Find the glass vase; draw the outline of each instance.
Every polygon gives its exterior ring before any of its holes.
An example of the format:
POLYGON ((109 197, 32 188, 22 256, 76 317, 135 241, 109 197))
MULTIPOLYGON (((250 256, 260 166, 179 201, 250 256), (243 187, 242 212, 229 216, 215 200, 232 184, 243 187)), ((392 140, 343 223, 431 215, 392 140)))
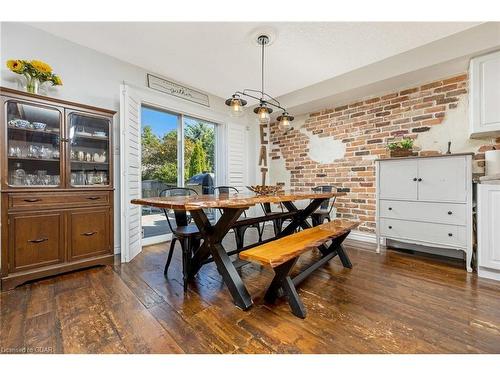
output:
POLYGON ((39 89, 40 83, 38 79, 34 77, 27 77, 26 90, 28 93, 37 94, 39 93, 39 89))

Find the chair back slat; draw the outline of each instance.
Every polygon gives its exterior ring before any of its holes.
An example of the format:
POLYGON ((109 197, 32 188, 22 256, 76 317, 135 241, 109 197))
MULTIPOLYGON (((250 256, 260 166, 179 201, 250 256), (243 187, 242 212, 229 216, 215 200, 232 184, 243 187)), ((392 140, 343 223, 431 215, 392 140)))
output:
MULTIPOLYGON (((174 215, 175 219, 176 227, 184 226, 188 225, 191 219, 188 215, 187 211, 183 210, 170 210, 164 209, 164 212, 169 226, 171 231, 174 232, 174 229, 170 220, 168 213, 174 211, 174 215)), ((199 195, 194 189, 181 187, 173 187, 162 190, 159 194, 160 197, 185 196, 199 195)))

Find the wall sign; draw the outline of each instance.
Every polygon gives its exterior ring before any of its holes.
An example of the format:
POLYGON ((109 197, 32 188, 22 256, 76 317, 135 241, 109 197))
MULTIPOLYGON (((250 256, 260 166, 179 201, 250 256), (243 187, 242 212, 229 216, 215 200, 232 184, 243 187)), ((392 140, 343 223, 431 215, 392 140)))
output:
POLYGON ((262 185, 266 185, 266 175, 268 171, 267 162, 267 146, 268 142, 267 137, 267 125, 265 124, 259 124, 260 126, 260 141, 261 145, 260 148, 258 165, 262 168, 260 168, 262 179, 262 185))
POLYGON ((147 76, 147 84, 149 88, 186 100, 209 107, 209 99, 208 95, 203 93, 186 87, 165 79, 153 75, 148 73, 147 76))

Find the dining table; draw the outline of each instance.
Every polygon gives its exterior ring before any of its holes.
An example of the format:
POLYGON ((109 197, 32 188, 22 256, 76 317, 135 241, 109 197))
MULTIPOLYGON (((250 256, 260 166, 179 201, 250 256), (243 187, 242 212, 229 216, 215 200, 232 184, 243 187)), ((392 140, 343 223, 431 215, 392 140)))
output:
MULTIPOLYGON (((213 261, 232 297, 234 304, 245 311, 253 305, 252 299, 239 274, 230 256, 236 253, 275 239, 290 235, 300 228, 306 229, 312 226, 306 219, 320 207, 322 203, 336 197, 345 195, 345 192, 284 191, 268 195, 259 195, 252 193, 246 193, 188 196, 155 197, 135 199, 131 200, 132 204, 148 206, 176 211, 189 211, 191 216, 199 231, 202 239, 201 244, 193 253, 189 266, 189 277, 194 277, 203 265, 213 261), (221 242, 228 232, 237 225, 238 220, 245 210, 257 205, 264 205, 268 207, 272 204, 281 204, 289 213, 288 224, 274 237, 258 242, 237 250, 227 252, 221 242), (216 209, 222 213, 214 224, 209 219, 206 212, 209 209, 216 209), (305 207, 297 208, 296 201, 306 201, 305 207)), ((260 218, 262 222, 269 221, 271 217, 268 212, 260 218)), ((323 247, 319 247, 320 251, 327 251, 323 247)))

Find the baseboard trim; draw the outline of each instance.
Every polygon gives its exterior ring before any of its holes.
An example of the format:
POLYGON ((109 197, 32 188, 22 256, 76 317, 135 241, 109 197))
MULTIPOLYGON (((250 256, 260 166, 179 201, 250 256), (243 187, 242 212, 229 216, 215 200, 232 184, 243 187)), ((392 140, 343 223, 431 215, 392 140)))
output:
POLYGON ((353 240, 359 241, 376 244, 376 238, 375 234, 367 232, 357 231, 351 231, 351 232, 347 238, 353 240))

